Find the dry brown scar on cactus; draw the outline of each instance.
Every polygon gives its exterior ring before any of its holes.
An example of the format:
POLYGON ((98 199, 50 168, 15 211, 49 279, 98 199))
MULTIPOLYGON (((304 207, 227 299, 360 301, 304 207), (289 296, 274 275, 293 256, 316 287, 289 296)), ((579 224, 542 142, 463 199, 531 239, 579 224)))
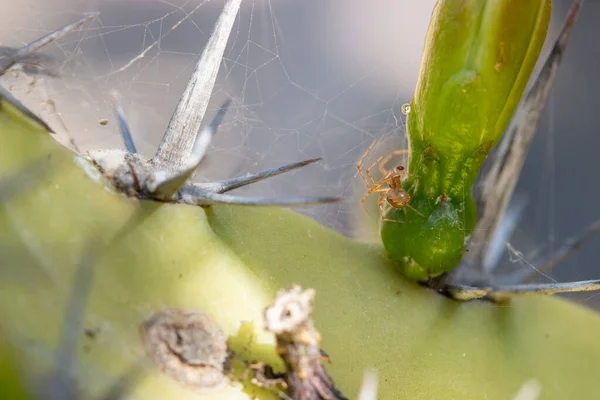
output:
POLYGON ((198 391, 210 391, 222 388, 228 381, 227 375, 229 368, 229 352, 227 344, 227 337, 218 325, 210 316, 199 310, 190 310, 168 309, 154 314, 140 325, 140 332, 148 355, 155 365, 168 375, 183 385, 198 391))
MULTIPOLYGON (((273 304, 267 307, 264 312, 266 330, 275 334, 277 352, 284 362, 287 370, 283 373, 275 373, 270 365, 258 362, 248 363, 248 370, 253 376, 251 383, 261 387, 276 390, 276 386, 287 388, 287 394, 279 394, 283 398, 294 400, 342 400, 346 399, 336 387, 323 366, 322 361, 330 361, 328 356, 320 347, 321 338, 311 319, 313 301, 315 294, 314 289, 303 290, 298 285, 288 289, 279 291, 273 304)), ((231 377, 231 360, 234 355, 227 342, 227 337, 216 322, 201 310, 166 309, 153 314, 140 325, 140 333, 148 356, 160 370, 184 386, 203 392, 216 390, 224 387, 231 377)))

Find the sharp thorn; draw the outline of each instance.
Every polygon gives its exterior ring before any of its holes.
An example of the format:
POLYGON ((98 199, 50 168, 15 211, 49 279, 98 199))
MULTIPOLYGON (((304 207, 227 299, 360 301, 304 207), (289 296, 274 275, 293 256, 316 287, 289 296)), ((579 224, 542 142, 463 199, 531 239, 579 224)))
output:
POLYGON ((73 398, 74 386, 70 379, 76 356, 80 335, 82 331, 89 295, 92 289, 93 279, 96 265, 103 254, 108 254, 112 246, 120 244, 124 238, 143 222, 155 209, 147 209, 140 207, 135 210, 107 243, 92 238, 88 240, 76 268, 71 292, 68 298, 64 319, 62 325, 62 332, 57 354, 56 369, 50 379, 48 389, 45 391, 51 394, 47 398, 58 399, 68 399, 73 398))
POLYGON ((170 200, 176 192, 182 188, 185 183, 192 174, 194 170, 188 170, 174 172, 170 171, 153 171, 145 184, 148 191, 154 195, 157 199, 170 200))
MULTIPOLYGON (((560 64, 570 36, 571 32, 580 10, 581 0, 577 0, 571 7, 568 13, 567 18, 556 41, 539 74, 531 88, 527 94, 523 106, 527 113, 536 112, 541 114, 546 102, 555 77, 556 72, 560 64)), ((525 121, 524 126, 530 125, 530 130, 535 131, 539 122, 539 114, 534 122, 529 124, 525 121)))
POLYGON ((208 190, 219 193, 223 193, 245 186, 285 173, 312 164, 321 160, 321 158, 316 158, 290 164, 256 173, 219 182, 209 183, 198 183, 193 185, 204 190, 208 190))
POLYGON ((169 199, 190 179, 191 179, 203 160, 213 136, 215 135, 230 104, 230 100, 226 100, 208 126, 201 130, 197 138, 190 158, 185 168, 179 171, 173 172, 166 172, 160 171, 154 173, 149 183, 148 189, 153 193, 164 199, 169 199))
POLYGON ((34 41, 14 52, 10 56, 0 59, 0 75, 3 75, 5 72, 23 59, 26 58, 36 51, 40 49, 48 44, 61 38, 90 20, 99 15, 99 13, 92 13, 74 23, 68 25, 42 37, 34 41))
POLYGON ((510 286, 504 286, 494 287, 486 297, 497 302, 502 302, 518 296, 541 294, 544 295, 550 295, 562 293, 577 292, 583 292, 600 290, 600 280, 590 280, 586 281, 582 281, 562 283, 536 284, 525 284, 510 286))
POLYGON ((456 300, 462 301, 466 301, 478 299, 487 299, 496 302, 504 302, 518 296, 533 295, 552 295, 562 293, 595 291, 600 290, 600 280, 590 280, 586 281, 581 281, 562 283, 536 284, 524 284, 500 286, 489 286, 479 287, 456 284, 447 284, 442 290, 444 294, 456 300))
POLYGON ((470 241, 470 252, 465 256, 462 265, 482 265, 490 244, 490 237, 495 231, 506 210, 514 190, 531 143, 537 129, 543 110, 548 98, 572 28, 581 5, 581 1, 576 1, 572 7, 557 39, 539 74, 517 110, 511 125, 505 134, 496 159, 483 184, 482 196, 483 214, 470 241))
MULTIPOLYGON (((53 68, 56 60, 52 57, 41 53, 33 53, 20 58, 10 67, 6 70, 15 69, 21 69, 25 74, 32 75, 43 75, 55 78, 60 76, 53 68)), ((0 60, 14 57, 19 48, 17 48, 6 46, 0 46, 0 60)))
POLYGON ((213 119, 209 125, 214 131, 213 135, 216 133, 217 129, 221 124, 226 113, 231 103, 231 99, 227 99, 222 105, 218 112, 217 112, 213 118, 213 119))
POLYGON ((181 202, 194 205, 205 206, 216 204, 229 204, 255 206, 296 206, 313 205, 336 202, 342 200, 337 197, 308 197, 286 198, 252 197, 246 197, 223 194, 214 192, 209 190, 205 190, 192 186, 184 186, 181 191, 181 202))
POLYGON ((465 285, 453 284, 449 284, 443 288, 442 293, 455 300, 462 301, 467 301, 485 298, 493 289, 490 287, 478 287, 465 285))
POLYGON ((62 332, 57 354, 56 369, 50 382, 48 391, 52 393, 51 398, 69 398, 72 388, 70 377, 76 356, 77 345, 80 333, 83 329, 84 318, 87 301, 90 292, 93 279, 94 266, 96 262, 97 248, 95 241, 90 241, 87 245, 82 254, 81 258, 76 267, 74 281, 71 286, 72 290, 67 303, 67 308, 65 312, 65 317, 62 326, 62 332))
POLYGON ((132 138, 131 132, 128 126, 124 111, 121 105, 115 102, 115 112, 119 125, 120 132, 125 145, 128 152, 133 154, 138 152, 137 151, 132 138))
POLYGON ((524 198, 515 198, 498 225, 496 230, 491 238, 488 248, 483 261, 483 269, 484 273, 489 274, 494 270, 501 258, 507 242, 508 242, 521 218, 527 202, 524 198))
POLYGON ((213 138, 216 134, 220 125, 222 122, 231 102, 228 98, 214 116, 212 121, 205 127, 201 129, 196 138, 189 161, 188 162, 189 164, 198 166, 203 159, 213 138))
POLYGON ((529 273, 527 278, 531 279, 541 272, 549 271, 579 250, 582 246, 588 242, 588 240, 596 236, 600 231, 600 217, 589 226, 578 236, 570 238, 563 243, 555 253, 550 256, 547 261, 543 263, 541 267, 529 273))
POLYGON ((6 177, 0 178, 0 204, 7 201, 29 189, 35 184, 39 182, 43 177, 51 171, 52 167, 48 161, 47 155, 43 155, 37 159, 29 162, 24 166, 13 172, 9 172, 6 177))
POLYGON ((50 133, 55 133, 46 122, 39 117, 30 110, 22 103, 7 90, 4 87, 0 86, 0 108, 3 100, 7 102, 14 107, 19 111, 29 118, 33 120, 40 125, 44 129, 50 133))
POLYGON ((227 43, 242 0, 227 0, 213 32, 207 43, 185 90, 182 95, 152 162, 156 165, 168 166, 169 169, 181 169, 186 167, 209 102, 227 43))
POLYGON ((136 364, 126 372, 114 382, 108 388, 102 395, 97 398, 97 400, 120 400, 124 399, 126 394, 135 386, 136 382, 140 380, 143 374, 143 371, 140 365, 136 364))

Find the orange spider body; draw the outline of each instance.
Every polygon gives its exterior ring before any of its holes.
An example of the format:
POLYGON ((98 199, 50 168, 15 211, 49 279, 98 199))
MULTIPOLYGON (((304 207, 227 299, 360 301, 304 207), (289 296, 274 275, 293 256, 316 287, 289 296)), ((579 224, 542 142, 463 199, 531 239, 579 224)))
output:
POLYGON ((386 199, 389 205, 395 208, 404 208, 408 206, 411 200, 411 195, 402 188, 402 181, 399 173, 395 173, 389 177, 388 185, 389 189, 386 194, 386 199))
POLYGON ((379 194, 378 206, 383 221, 398 222, 403 221, 392 220, 385 218, 383 207, 386 203, 393 208, 402 209, 408 207, 414 210, 409 204, 411 200, 411 195, 402 188, 402 175, 405 174, 404 167, 399 166, 389 171, 385 170, 385 166, 393 156, 407 153, 407 150, 400 150, 392 151, 389 155, 384 158, 380 157, 366 169, 363 172, 362 164, 366 157, 377 142, 373 142, 361 158, 357 164, 358 171, 367 186, 368 190, 364 197, 360 200, 363 207, 368 212, 365 206, 365 201, 370 194, 375 193, 379 194), (378 182, 374 179, 371 173, 371 169, 379 163, 379 170, 383 176, 378 182))

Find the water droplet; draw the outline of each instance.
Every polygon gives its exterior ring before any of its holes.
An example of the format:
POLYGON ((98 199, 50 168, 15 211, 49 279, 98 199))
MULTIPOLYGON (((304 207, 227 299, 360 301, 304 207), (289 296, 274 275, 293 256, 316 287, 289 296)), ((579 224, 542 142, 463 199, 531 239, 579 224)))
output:
POLYGON ((408 115, 410 113, 411 107, 409 103, 406 103, 401 106, 401 111, 404 115, 408 115))

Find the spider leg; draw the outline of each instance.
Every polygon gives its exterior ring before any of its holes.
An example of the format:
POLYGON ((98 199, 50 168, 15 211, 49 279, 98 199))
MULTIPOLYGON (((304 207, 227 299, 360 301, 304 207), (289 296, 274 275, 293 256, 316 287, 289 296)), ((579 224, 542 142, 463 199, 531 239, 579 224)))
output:
POLYGON ((371 190, 371 193, 387 193, 390 189, 387 187, 381 187, 382 185, 386 183, 387 182, 384 182, 380 184, 377 186, 378 187, 371 190))
POLYGON ((357 163, 357 167, 358 166, 360 170, 360 168, 362 165, 362 164, 377 142, 377 140, 374 140, 363 154, 357 163))
POLYGON ((374 192, 369 191, 362 197, 361 202, 361 204, 363 208, 368 215, 370 215, 370 214, 366 206, 365 202, 368 197, 369 196, 374 192))
MULTIPOLYGON (((369 190, 371 186, 362 168, 362 165, 367 156, 371 151, 377 142, 375 139, 363 154, 359 160, 356 165, 359 173, 364 181, 369 190)), ((373 184, 375 183, 372 178, 371 180, 373 184)))
POLYGON ((406 149, 401 149, 403 150, 395 150, 391 152, 384 158, 383 159, 379 165, 379 169, 382 174, 384 175, 388 172, 385 168, 385 165, 394 157, 398 155, 408 154, 410 150, 406 149))
POLYGON ((381 187, 384 185, 388 184, 389 177, 391 176, 393 172, 390 172, 379 181, 378 182, 374 182, 374 186, 370 187, 368 191, 369 195, 370 193, 379 192, 387 192, 389 189, 389 187, 381 187))
POLYGON ((383 180, 379 182, 373 187, 369 189, 361 201, 363 204, 363 208, 365 207, 364 202, 368 196, 374 193, 383 193, 389 191, 389 187, 381 187, 386 184, 387 184, 387 182, 383 180))
POLYGON ((409 208, 418 214, 423 217, 425 217, 425 215, 423 214, 415 208, 408 204, 405 206, 409 208))
POLYGON ((403 221, 397 220, 387 219, 389 218, 384 218, 381 220, 386 222, 401 223, 406 223, 403 221))
POLYGON ((386 198, 383 196, 383 192, 380 192, 380 195, 378 203, 380 213, 382 221, 392 222, 399 223, 404 223, 404 221, 394 220, 386 218, 385 219, 385 214, 383 208, 386 202, 386 198))
POLYGON ((372 188, 366 176, 360 166, 357 165, 358 169, 358 171, 360 175, 368 189, 372 188))
POLYGON ((366 207, 365 202, 368 197, 369 196, 374 193, 382 193, 386 192, 390 189, 386 187, 382 187, 383 185, 387 183, 382 181, 372 188, 369 188, 369 189, 366 194, 362 197, 361 202, 363 209, 368 213, 366 214, 370 214, 367 208, 366 207))
POLYGON ((378 200, 378 206, 380 214, 382 220, 385 220, 385 216, 384 214, 383 207, 385 199, 380 192, 378 200))
MULTIPOLYGON (((371 173, 371 169, 384 157, 381 156, 370 165, 365 171, 367 175, 370 179, 373 184, 373 185, 377 185, 377 182, 373 177, 371 173)), ((387 176, 383 178, 378 182, 381 182, 385 180, 388 176, 386 175, 387 176)))
POLYGON ((295 206, 319 204, 335 202, 342 200, 337 197, 308 197, 286 198, 252 197, 246 197, 217 193, 191 185, 186 185, 180 189, 180 202, 188 204, 203 206, 208 206, 214 204, 230 204, 256 206, 295 206))
POLYGON ((197 183, 192 185, 200 188, 218 193, 222 193, 254 183, 263 180, 303 167, 321 160, 321 157, 285 165, 280 167, 266 170, 261 172, 218 182, 202 183, 197 183))

